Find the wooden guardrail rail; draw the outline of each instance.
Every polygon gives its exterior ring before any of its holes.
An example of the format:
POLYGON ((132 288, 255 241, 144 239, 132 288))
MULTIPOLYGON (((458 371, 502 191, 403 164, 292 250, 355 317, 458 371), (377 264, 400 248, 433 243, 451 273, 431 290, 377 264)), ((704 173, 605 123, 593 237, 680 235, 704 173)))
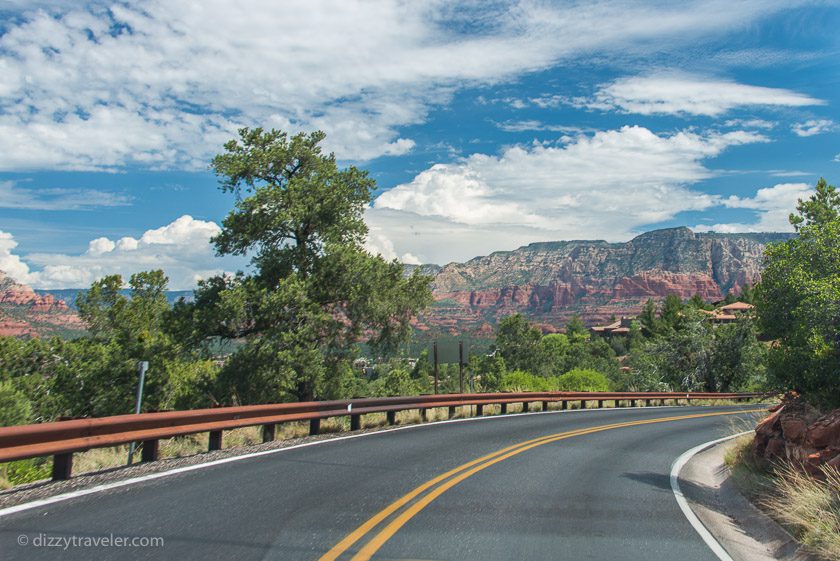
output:
POLYGON ((0 428, 0 462, 54 455, 52 476, 55 481, 71 477, 73 454, 93 448, 114 446, 134 442, 142 442, 141 461, 145 462, 157 460, 159 440, 187 434, 209 432, 209 451, 221 449, 223 430, 252 426, 262 426, 263 441, 274 440, 276 424, 297 421, 310 421, 310 434, 318 434, 321 419, 349 416, 351 430, 361 429, 361 415, 376 413, 386 413, 388 424, 395 424, 397 411, 419 410, 424 420, 426 409, 447 407, 450 418, 459 406, 476 406, 476 414, 481 417, 484 405, 500 405, 503 415, 509 403, 522 403, 526 411, 532 403, 540 403, 544 412, 550 403, 559 402, 564 410, 572 402, 580 402, 582 409, 590 400, 603 407, 605 401, 613 401, 616 407, 628 401, 632 407, 643 401, 646 406, 661 404, 666 400, 685 401, 714 399, 740 401, 764 396, 757 393, 690 393, 668 392, 647 393, 581 392, 527 392, 512 393, 447 394, 274 404, 121 415, 101 418, 89 418, 0 428))

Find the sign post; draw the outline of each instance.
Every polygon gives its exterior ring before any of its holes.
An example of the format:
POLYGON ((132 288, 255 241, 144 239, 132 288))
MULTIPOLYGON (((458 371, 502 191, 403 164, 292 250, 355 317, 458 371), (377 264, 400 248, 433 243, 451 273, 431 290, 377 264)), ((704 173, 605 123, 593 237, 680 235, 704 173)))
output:
MULTIPOLYGON (((143 394, 145 375, 149 365, 148 361, 138 361, 138 369, 139 379, 136 397, 135 414, 139 414, 141 410, 141 406, 143 394)), ((133 461, 133 457, 137 443, 131 442, 128 459, 128 465, 131 465, 133 461)))

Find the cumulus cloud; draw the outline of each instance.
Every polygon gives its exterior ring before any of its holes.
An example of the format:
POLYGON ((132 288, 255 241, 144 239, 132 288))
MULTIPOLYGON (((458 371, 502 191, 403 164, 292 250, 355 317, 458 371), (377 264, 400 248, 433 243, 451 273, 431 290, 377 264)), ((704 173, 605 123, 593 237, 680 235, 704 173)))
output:
POLYGON ((643 226, 671 219, 687 209, 701 211, 722 203, 718 197, 689 189, 687 185, 714 175, 702 163, 730 147, 768 140, 758 133, 741 131, 701 135, 687 130, 667 136, 658 135, 643 127, 624 127, 620 129, 569 138, 560 145, 512 146, 497 156, 475 154, 459 162, 435 165, 417 175, 412 181, 380 194, 365 217, 369 225, 393 244, 396 253, 410 252, 422 261, 439 263, 465 259, 499 249, 510 249, 532 241, 603 238, 611 240, 626 239, 643 226))
POLYGON ((837 129, 836 123, 828 119, 817 119, 813 120, 808 120, 802 123, 796 123, 792 125, 792 131, 798 136, 803 137, 807 137, 829 132, 833 131, 837 129))
POLYGON ((699 225, 694 228, 698 231, 715 231, 724 233, 747 232, 782 232, 793 231, 793 227, 789 222, 789 215, 795 208, 799 199, 808 199, 814 192, 813 187, 804 183, 785 183, 759 189, 754 197, 742 198, 734 195, 722 200, 722 204, 729 208, 748 209, 756 212, 756 221, 748 223, 726 223, 710 225, 699 225))
POLYGON ((13 236, 7 232, 0 231, 0 270, 8 275, 16 281, 25 283, 29 281, 30 270, 27 264, 21 260, 19 256, 12 252, 18 245, 13 236))
POLYGON ((677 72, 662 72, 646 75, 620 78, 599 88, 593 98, 577 98, 571 102, 577 106, 605 110, 613 110, 644 115, 663 114, 685 114, 689 115, 718 116, 738 107, 751 106, 779 106, 794 107, 824 105, 824 101, 791 90, 742 84, 729 80, 677 72))
POLYGON ((14 278, 38 288, 79 288, 88 286, 94 281, 110 274, 121 274, 126 279, 136 272, 153 269, 163 269, 170 280, 170 288, 180 290, 193 289, 198 280, 242 267, 244 263, 238 258, 216 258, 209 239, 221 230, 215 222, 197 220, 186 214, 164 226, 148 230, 138 238, 124 237, 114 241, 104 236, 90 241, 87 250, 81 254, 32 253, 25 256, 25 261, 11 251, 18 245, 10 234, 0 232, 0 268, 14 278))
POLYGON ((115 169, 131 164, 151 168, 201 168, 239 126, 267 125, 292 130, 322 128, 328 133, 329 148, 350 161, 406 153, 415 142, 398 134, 401 127, 422 122, 431 108, 447 102, 459 87, 507 80, 583 53, 658 50, 712 33, 717 34, 790 6, 790 2, 755 0, 737 3, 707 0, 656 6, 620 1, 570 5, 425 2, 386 0, 321 3, 302 0, 270 3, 248 0, 236 4, 215 0, 194 3, 150 0, 133 3, 93 3, 84 9, 73 3, 45 2, 49 9, 27 11, 7 20, 0 43, 0 170, 49 169, 115 169))
POLYGON ((15 181, 0 181, 0 208, 55 211, 62 210, 89 210, 94 208, 124 206, 131 205, 131 198, 124 195, 93 189, 39 188, 33 189, 20 187, 15 181))

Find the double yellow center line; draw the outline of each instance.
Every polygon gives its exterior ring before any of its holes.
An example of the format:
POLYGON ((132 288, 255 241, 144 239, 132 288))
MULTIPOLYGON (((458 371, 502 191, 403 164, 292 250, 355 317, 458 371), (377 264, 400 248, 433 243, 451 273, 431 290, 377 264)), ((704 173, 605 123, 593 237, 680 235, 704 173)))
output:
POLYGON ((763 409, 745 410, 675 416, 603 425, 548 435, 518 443, 466 463, 442 474, 417 487, 390 504, 350 533, 320 558, 319 561, 335 561, 351 547, 388 518, 418 497, 423 496, 401 512, 377 533, 352 557, 351 561, 369 561, 376 552, 403 526, 412 518, 442 494, 462 481, 483 470, 506 459, 536 447, 573 437, 620 428, 690 419, 727 415, 762 412, 763 409))

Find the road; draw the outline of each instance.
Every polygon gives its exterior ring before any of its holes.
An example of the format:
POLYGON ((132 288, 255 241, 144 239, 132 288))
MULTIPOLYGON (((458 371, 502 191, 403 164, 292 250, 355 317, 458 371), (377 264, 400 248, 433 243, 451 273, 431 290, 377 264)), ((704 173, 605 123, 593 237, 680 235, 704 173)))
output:
POLYGON ((169 476, 0 517, 0 559, 291 560, 400 560, 505 561, 606 559, 708 561, 716 559, 680 511, 669 485, 669 469, 675 458, 690 447, 732 433, 733 423, 750 417, 737 411, 756 407, 681 407, 576 411, 508 416, 428 425, 327 442, 169 476), (163 546, 144 546, 142 540, 129 547, 93 545, 93 540, 113 537, 163 538, 163 546))

